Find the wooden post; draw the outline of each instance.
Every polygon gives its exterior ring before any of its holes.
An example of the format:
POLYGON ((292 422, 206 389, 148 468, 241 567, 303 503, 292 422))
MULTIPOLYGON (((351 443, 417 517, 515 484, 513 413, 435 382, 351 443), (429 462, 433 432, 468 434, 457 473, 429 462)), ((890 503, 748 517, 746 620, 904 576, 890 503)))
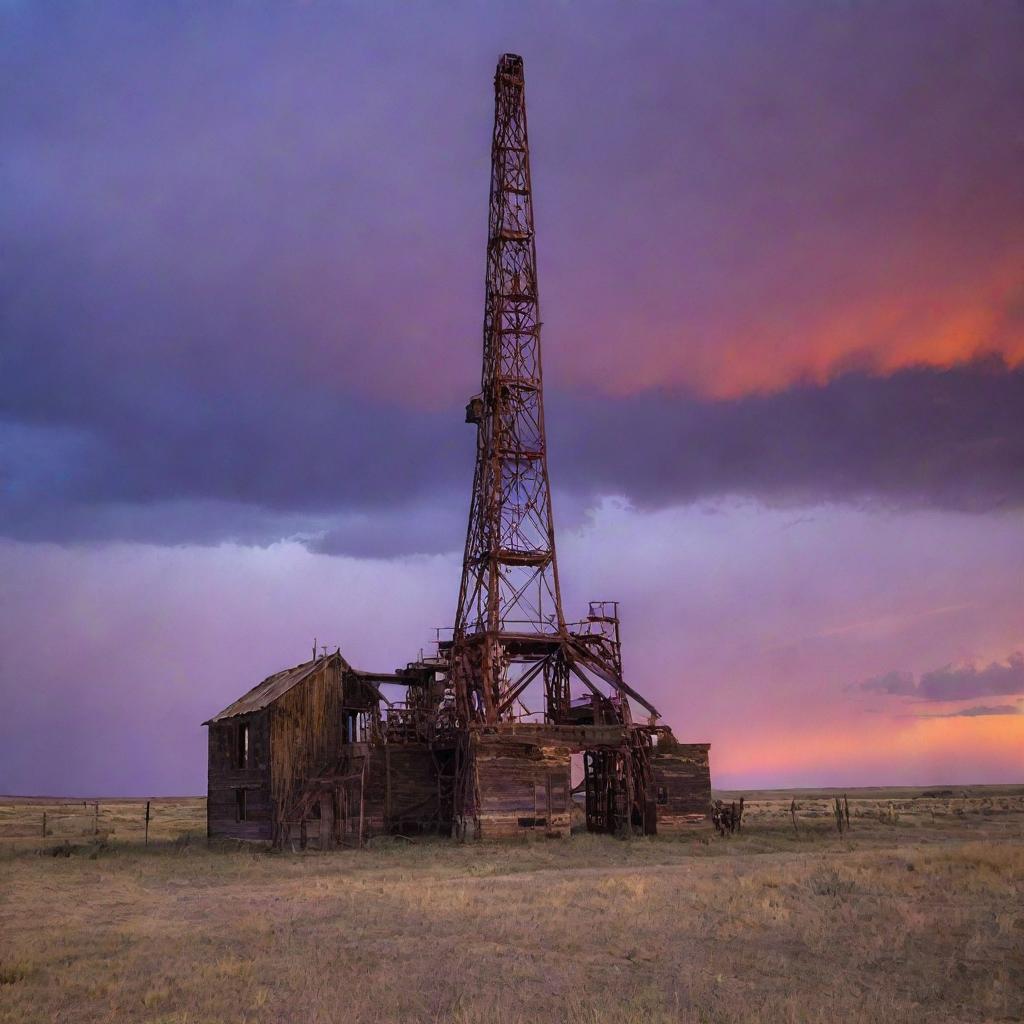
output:
POLYGON ((334 849, 334 822, 333 793, 326 789, 321 791, 319 798, 320 814, 320 850, 334 849))
POLYGON ((361 848, 363 844, 364 810, 364 798, 366 771, 368 755, 364 755, 363 760, 362 771, 360 779, 360 798, 359 821, 358 844, 361 848))
POLYGON ((391 827, 391 749, 389 745, 385 744, 384 749, 384 829, 385 833, 390 833, 391 827))
POLYGON ((847 830, 849 830, 850 826, 850 818, 848 800, 846 793, 845 795, 844 793, 843 800, 845 821, 847 830))
POLYGON ((342 794, 343 784, 336 783, 333 788, 332 795, 332 808, 334 823, 334 830, 333 841, 336 847, 344 842, 342 814, 342 794))
POLYGON ((793 797, 791 804, 790 813, 791 811, 791 817, 795 833, 798 835, 799 833, 796 814, 796 801, 793 797))
POLYGON ((145 813, 145 841, 144 845, 148 846, 148 836, 150 817, 150 803, 147 799, 145 813))
POLYGON ((386 833, 390 833, 391 807, 391 784, 390 761, 390 745, 385 745, 385 794, 384 825, 386 833))
POLYGON ((47 814, 44 809, 42 816, 42 834, 44 838, 47 833, 47 814))
POLYGON ((99 810, 99 802, 98 799, 95 803, 94 816, 94 835, 98 835, 99 830, 98 826, 99 810))

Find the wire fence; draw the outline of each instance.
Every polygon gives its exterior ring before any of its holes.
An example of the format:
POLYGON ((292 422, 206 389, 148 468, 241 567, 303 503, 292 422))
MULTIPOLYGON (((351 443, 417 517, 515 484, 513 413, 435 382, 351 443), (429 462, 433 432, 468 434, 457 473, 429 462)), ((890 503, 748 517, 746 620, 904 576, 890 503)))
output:
POLYGON ((177 838, 186 833, 193 834, 205 832, 205 800, 201 798, 163 799, 143 800, 50 800, 43 802, 20 800, 0 800, 0 840, 79 840, 116 838, 146 845, 157 839, 177 838))

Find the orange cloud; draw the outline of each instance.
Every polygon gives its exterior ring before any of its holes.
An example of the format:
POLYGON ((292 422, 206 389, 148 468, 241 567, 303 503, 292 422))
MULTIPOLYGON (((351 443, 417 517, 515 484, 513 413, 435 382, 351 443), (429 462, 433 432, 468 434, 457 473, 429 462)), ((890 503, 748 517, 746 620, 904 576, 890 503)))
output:
POLYGON ((559 370, 584 379, 586 386, 622 395, 654 388, 679 387, 721 400, 780 390, 800 381, 822 383, 853 367, 884 375, 914 365, 947 368, 990 352, 1001 355, 1012 368, 1024 363, 1024 319, 1015 311, 1022 285, 1016 266, 985 283, 974 280, 968 285, 938 279, 929 287, 876 291, 864 286, 855 294, 818 300, 796 288, 775 306, 768 304, 751 314, 724 302, 716 314, 683 326, 638 321, 619 325, 620 337, 631 338, 629 345, 613 343, 607 335, 597 338, 598 357, 567 365, 559 370))

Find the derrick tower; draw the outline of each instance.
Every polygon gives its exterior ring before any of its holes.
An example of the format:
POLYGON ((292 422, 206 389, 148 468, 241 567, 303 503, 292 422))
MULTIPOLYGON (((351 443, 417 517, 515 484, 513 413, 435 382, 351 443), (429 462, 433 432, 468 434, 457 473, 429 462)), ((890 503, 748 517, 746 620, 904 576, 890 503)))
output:
POLYGON ((630 725, 629 697, 637 701, 656 719, 656 709, 623 682, 616 603, 594 601, 584 622, 566 625, 561 605, 545 437, 539 307, 531 179, 522 57, 507 53, 500 58, 495 75, 495 111, 492 141, 481 390, 466 406, 466 421, 477 426, 476 459, 461 583, 453 636, 448 652, 449 682, 458 722, 488 726, 530 714, 548 723, 567 723, 573 715, 569 678, 584 683, 589 693, 602 702, 604 719, 630 725), (522 697, 535 682, 543 691, 543 708, 526 709, 522 697))
POLYGON ((522 57, 507 53, 500 58, 494 79, 495 111, 492 141, 481 390, 467 405, 466 421, 477 426, 476 460, 461 584, 454 629, 452 670, 460 716, 467 721, 493 722, 509 715, 510 664, 517 659, 535 663, 561 646, 565 631, 558 580, 544 422, 539 309, 530 166, 522 57))
POLYGON ((275 673, 209 721, 209 835, 271 839, 284 848, 296 829, 302 846, 313 836, 322 848, 363 841, 364 835, 449 831, 460 838, 571 834, 573 771, 581 766, 588 831, 626 835, 678 829, 708 816, 711 795, 706 744, 679 745, 652 705, 623 681, 617 602, 591 602, 583 621, 565 622, 559 589, 544 424, 537 272, 522 57, 506 53, 498 63, 495 82, 481 391, 468 402, 465 420, 475 426, 476 456, 462 576, 453 637, 438 637, 437 651, 384 674, 357 670, 336 653, 275 673), (267 738, 281 735, 283 756, 265 757, 267 738), (648 712, 647 722, 634 721, 631 701, 648 712), (385 687, 405 689, 398 701, 385 695, 385 687))

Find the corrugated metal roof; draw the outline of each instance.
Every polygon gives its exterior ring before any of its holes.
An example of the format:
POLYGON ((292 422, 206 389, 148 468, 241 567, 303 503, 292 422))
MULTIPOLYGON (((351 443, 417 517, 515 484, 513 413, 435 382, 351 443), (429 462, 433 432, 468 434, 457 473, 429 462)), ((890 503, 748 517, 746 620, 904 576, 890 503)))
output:
POLYGON ((339 662, 344 671, 349 667, 338 652, 278 672, 265 679, 221 712, 202 724, 206 725, 263 709, 268 706, 289 690, 324 667, 334 662, 339 662))

